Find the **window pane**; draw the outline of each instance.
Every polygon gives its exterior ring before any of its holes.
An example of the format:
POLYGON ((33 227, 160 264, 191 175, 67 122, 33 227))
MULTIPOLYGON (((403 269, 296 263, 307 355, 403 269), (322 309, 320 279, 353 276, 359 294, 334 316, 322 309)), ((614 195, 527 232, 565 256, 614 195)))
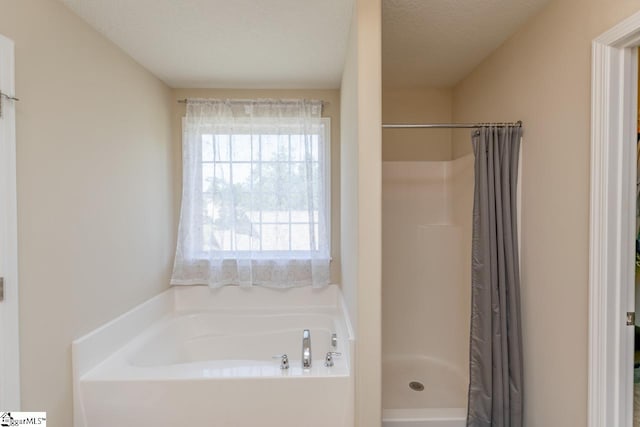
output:
POLYGON ((252 239, 250 235, 238 234, 236 236, 236 250, 241 251, 247 251, 252 250, 252 239))
POLYGON ((243 190, 248 191, 251 189, 251 164, 247 163, 232 163, 232 174, 234 186, 240 186, 243 190))
POLYGON ((273 161, 277 160, 278 150, 278 140, 277 135, 262 135, 261 140, 261 161, 273 161))
POLYGON ((309 224, 292 224, 291 229, 291 250, 310 250, 309 224))
MULTIPOLYGON (((294 223, 306 223, 310 222, 310 215, 308 210, 298 209, 292 209, 291 214, 291 222, 294 223)), ((303 197, 299 196, 297 196, 301 198, 303 197)))
POLYGON ((217 249, 213 244, 213 240, 212 225, 208 224, 204 224, 203 227, 203 248, 205 251, 217 249))
POLYGON ((259 234, 250 220, 249 215, 246 211, 239 209, 237 213, 233 231, 235 231, 235 250, 250 250, 252 247, 252 243, 255 247, 259 247, 259 243, 256 245, 253 241, 258 242, 259 234))
POLYGON ((202 191, 210 194, 213 190, 214 166, 212 163, 202 164, 202 191))
MULTIPOLYGON (((279 207, 275 207, 269 208, 262 208, 262 223, 288 223, 290 218, 289 211, 286 207, 279 207)), ((268 197, 270 195, 264 195, 268 197)), ((273 194, 272 197, 276 197, 273 194)))
POLYGON ((217 191, 228 191, 229 187, 231 183, 231 175, 230 173, 231 169, 229 163, 214 163, 213 166, 215 177, 215 185, 219 187, 217 187, 217 191))
POLYGON ((281 162, 272 162, 268 163, 262 163, 260 170, 259 179, 260 191, 268 193, 276 193, 283 190, 288 192, 290 191, 289 182, 290 167, 289 163, 281 162))
POLYGON ((267 224, 262 225, 262 244, 263 250, 289 250, 289 225, 267 224))
POLYGON ((290 194, 288 189, 286 185, 280 185, 275 194, 275 209, 282 211, 287 212, 287 219, 288 217, 288 213, 290 209, 290 194))
POLYGON ((307 210, 306 199, 307 199, 305 194, 295 193, 289 193, 289 207, 292 212, 302 212, 307 210))
POLYGON ((252 151, 251 136, 247 134, 245 135, 234 135, 232 141, 232 159, 234 162, 241 161, 250 161, 252 157, 251 149, 252 151))
POLYGON ((220 134, 215 136, 214 153, 214 159, 217 161, 230 161, 230 135, 222 135, 220 134))
POLYGON ((307 163, 291 163, 291 178, 292 184, 291 191, 302 193, 308 192, 307 187, 308 178, 307 173, 307 163))
POLYGON ((226 229, 215 228, 213 233, 214 237, 214 248, 220 250, 224 250, 228 251, 232 250, 231 230, 226 229))
POLYGON ((214 220, 214 208, 213 195, 210 193, 205 193, 203 196, 203 217, 204 223, 212 224, 214 220))
POLYGON ((278 139, 278 161, 290 161, 290 156, 289 137, 288 135, 280 135, 278 139))
POLYGON ((248 211, 248 213, 251 223, 255 225, 261 222, 261 210, 258 206, 255 201, 255 197, 251 199, 253 200, 251 207, 248 211))

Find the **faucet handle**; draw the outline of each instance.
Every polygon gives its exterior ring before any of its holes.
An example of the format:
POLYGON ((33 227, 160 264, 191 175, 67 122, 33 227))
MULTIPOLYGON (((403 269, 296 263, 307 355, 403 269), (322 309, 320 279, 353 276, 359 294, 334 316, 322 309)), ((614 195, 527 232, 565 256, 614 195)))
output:
POLYGON ((281 354, 279 355, 275 355, 271 357, 274 359, 281 359, 280 369, 286 370, 284 369, 289 369, 289 362, 288 355, 286 354, 281 354))
POLYGON ((334 366, 334 357, 338 357, 342 355, 342 353, 329 351, 330 352, 327 352, 325 359, 325 365, 326 367, 330 367, 334 366))
POLYGON ((337 335, 336 333, 332 333, 331 336, 331 345, 333 348, 337 348, 337 335))

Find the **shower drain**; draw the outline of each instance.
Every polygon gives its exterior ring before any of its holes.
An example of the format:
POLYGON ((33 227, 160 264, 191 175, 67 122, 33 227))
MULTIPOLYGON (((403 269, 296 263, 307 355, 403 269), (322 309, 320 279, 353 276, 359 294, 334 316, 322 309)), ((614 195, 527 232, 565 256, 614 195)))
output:
POLYGON ((424 386, 421 382, 415 381, 413 381, 409 383, 409 388, 413 390, 414 391, 422 391, 424 390, 424 386))

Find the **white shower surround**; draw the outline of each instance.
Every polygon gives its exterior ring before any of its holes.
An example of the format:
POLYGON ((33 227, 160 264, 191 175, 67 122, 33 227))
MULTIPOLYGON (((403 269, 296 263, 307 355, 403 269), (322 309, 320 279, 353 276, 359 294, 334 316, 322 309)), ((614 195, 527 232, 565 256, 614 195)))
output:
POLYGON ((473 195, 473 156, 469 155, 452 161, 396 162, 383 162, 383 420, 383 427, 458 427, 465 425, 468 377, 468 352, 469 332, 471 239, 473 195), (421 381, 426 389, 421 392, 411 391, 408 386, 409 381, 421 381))

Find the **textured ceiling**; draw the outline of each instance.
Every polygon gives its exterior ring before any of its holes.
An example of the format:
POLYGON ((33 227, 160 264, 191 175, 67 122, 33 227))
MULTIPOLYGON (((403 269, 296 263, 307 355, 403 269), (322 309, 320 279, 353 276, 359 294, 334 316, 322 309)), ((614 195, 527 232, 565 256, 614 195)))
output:
POLYGON ((172 87, 261 88, 338 88, 340 83, 353 4, 353 0, 326 0, 320 1, 302 0, 61 0, 68 7, 121 48, 137 61, 172 87))
POLYGON ((531 16, 541 8, 549 0, 383 0, 383 86, 401 88, 416 87, 445 87, 452 86, 468 74, 486 57, 512 34, 531 16))

